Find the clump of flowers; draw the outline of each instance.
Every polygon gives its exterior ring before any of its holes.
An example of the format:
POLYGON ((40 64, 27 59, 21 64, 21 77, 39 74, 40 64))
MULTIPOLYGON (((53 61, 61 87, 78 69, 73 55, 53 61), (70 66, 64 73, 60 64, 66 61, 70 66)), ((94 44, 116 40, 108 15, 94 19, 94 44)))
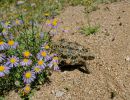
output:
MULTIPOLYGON (((31 93, 32 87, 35 87, 35 85, 43 83, 44 81, 47 77, 47 72, 50 70, 59 70, 58 63, 58 58, 56 54, 52 54, 51 49, 49 45, 50 41, 49 40, 49 34, 46 32, 40 32, 37 26, 38 25, 35 25, 34 21, 31 21, 31 23, 26 23, 25 25, 25 21, 21 18, 22 19, 18 19, 11 21, 2 21, 0 25, 0 95, 2 95, 3 91, 8 88, 12 86, 12 88, 18 88, 19 92, 22 97, 27 96, 31 93), (40 35, 37 34, 40 33, 40 35)), ((51 26, 52 28, 56 28, 58 24, 57 19, 54 19, 52 22, 51 26)))

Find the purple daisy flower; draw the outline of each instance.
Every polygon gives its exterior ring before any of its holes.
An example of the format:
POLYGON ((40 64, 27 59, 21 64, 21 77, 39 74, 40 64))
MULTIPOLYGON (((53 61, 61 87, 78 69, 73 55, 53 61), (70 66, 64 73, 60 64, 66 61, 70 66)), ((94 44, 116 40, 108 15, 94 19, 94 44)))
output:
POLYGON ((0 77, 2 77, 6 75, 7 74, 9 74, 9 70, 10 68, 3 65, 0 65, 0 77))
POLYGON ((48 64, 49 68, 51 68, 53 67, 53 61, 52 61, 48 64))
POLYGON ((5 58, 6 57, 5 54, 0 54, 0 62, 2 62, 5 58))
POLYGON ((44 58, 45 60, 45 62, 47 62, 53 59, 52 58, 52 57, 48 55, 44 58))
POLYGON ((45 69, 46 65, 44 61, 41 59, 39 61, 38 59, 37 65, 41 67, 43 69, 45 69))
POLYGON ((8 48, 12 48, 16 49, 17 45, 18 47, 18 42, 16 42, 13 40, 9 40, 8 43, 8 48))
POLYGON ((59 71, 60 70, 58 65, 56 65, 58 64, 54 65, 54 71, 59 71))
POLYGON ((23 77, 24 83, 29 84, 34 81, 35 77, 36 79, 35 72, 31 71, 28 71, 24 73, 23 77))
POLYGON ((45 49, 48 50, 50 48, 48 43, 46 42, 42 45, 41 49, 45 49))
POLYGON ((28 66, 32 64, 32 60, 28 59, 24 58, 26 59, 23 59, 20 63, 20 65, 24 66, 28 66))
POLYGON ((59 69, 58 62, 59 64, 58 57, 54 56, 56 57, 53 57, 53 59, 48 65, 51 69, 53 67, 54 70, 58 71, 59 69))
POLYGON ((59 62, 58 57, 56 56, 52 58, 54 59, 51 61, 53 61, 58 64, 59 62))
POLYGON ((57 63, 53 61, 52 61, 48 64, 49 68, 53 68, 53 70, 58 71, 59 69, 59 67, 57 63))
POLYGON ((31 69, 37 74, 38 74, 42 72, 43 68, 42 68, 39 66, 35 66, 31 69))
POLYGON ((26 84, 26 85, 23 89, 23 93, 26 94, 28 94, 31 90, 30 84, 26 84))
POLYGON ((47 52, 43 50, 41 50, 37 55, 38 60, 39 59, 42 59, 46 57, 47 56, 47 52))
POLYGON ((51 27, 53 28, 57 28, 59 24, 59 20, 55 18, 55 19, 52 20, 51 27))
POLYGON ((5 42, 1 41, 0 42, 0 50, 5 50, 7 48, 7 44, 5 42))
POLYGON ((17 67, 19 64, 19 58, 15 56, 14 56, 7 58, 8 62, 7 60, 6 66, 8 66, 12 68, 13 67, 17 67))
MULTIPOLYGON (((45 50, 41 50, 37 55, 37 58, 40 59, 44 59, 45 62, 49 61, 53 58, 50 56, 49 56, 45 50)), ((47 46, 47 48, 48 48, 48 47, 47 46)))
POLYGON ((8 29, 9 29, 13 26, 11 26, 11 22, 9 21, 3 22, 5 21, 1 22, 2 27, 8 29))
POLYGON ((13 25, 17 26, 23 24, 23 21, 18 19, 16 19, 13 23, 13 25))

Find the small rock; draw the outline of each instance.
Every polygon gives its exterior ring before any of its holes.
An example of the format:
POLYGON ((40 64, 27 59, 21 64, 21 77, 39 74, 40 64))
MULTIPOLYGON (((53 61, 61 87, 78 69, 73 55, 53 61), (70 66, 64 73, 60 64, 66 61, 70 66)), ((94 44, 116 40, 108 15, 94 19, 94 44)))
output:
POLYGON ((104 34, 107 36, 109 36, 111 34, 107 32, 107 33, 104 34))
POLYGON ((119 26, 122 26, 122 23, 120 21, 119 26))
POLYGON ((128 55, 125 59, 126 61, 130 61, 130 57, 128 55))
POLYGON ((56 91, 55 94, 56 97, 60 97, 64 95, 64 92, 62 91, 56 91))
POLYGON ((113 41, 115 40, 115 37, 114 37, 110 40, 113 41))
POLYGON ((53 90, 52 89, 51 94, 55 94, 55 91, 53 90))

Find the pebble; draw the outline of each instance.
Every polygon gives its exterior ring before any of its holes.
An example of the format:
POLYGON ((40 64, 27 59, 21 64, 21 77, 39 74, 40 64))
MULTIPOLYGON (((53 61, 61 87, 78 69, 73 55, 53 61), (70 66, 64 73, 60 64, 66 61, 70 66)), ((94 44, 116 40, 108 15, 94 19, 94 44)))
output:
POLYGON ((55 94, 56 97, 60 97, 64 95, 64 92, 62 91, 56 91, 55 94))
POLYGON ((130 61, 130 56, 128 56, 124 59, 127 61, 130 61))

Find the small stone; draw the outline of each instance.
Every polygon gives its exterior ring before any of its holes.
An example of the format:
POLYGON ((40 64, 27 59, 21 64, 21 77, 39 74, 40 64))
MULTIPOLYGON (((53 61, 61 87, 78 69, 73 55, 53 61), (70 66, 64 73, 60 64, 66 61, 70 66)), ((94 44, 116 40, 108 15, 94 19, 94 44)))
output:
POLYGON ((110 40, 113 41, 115 40, 115 37, 114 37, 110 40))
POLYGON ((105 35, 108 36, 111 34, 107 32, 106 31, 105 35))
POLYGON ((125 59, 126 61, 130 61, 130 57, 128 55, 125 59))
POLYGON ((64 95, 64 92, 62 91, 56 91, 55 95, 56 97, 60 97, 64 95))
POLYGON ((53 90, 52 89, 51 94, 55 94, 55 91, 53 90))

